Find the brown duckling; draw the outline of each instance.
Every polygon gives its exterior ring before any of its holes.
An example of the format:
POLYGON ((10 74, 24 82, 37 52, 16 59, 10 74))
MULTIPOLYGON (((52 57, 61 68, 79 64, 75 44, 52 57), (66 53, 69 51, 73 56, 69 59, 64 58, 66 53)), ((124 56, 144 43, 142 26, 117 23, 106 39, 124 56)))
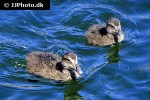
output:
POLYGON ((79 78, 82 73, 82 71, 78 64, 78 59, 76 54, 72 52, 67 53, 62 57, 58 55, 52 53, 44 52, 32 52, 27 55, 27 71, 32 74, 40 76, 45 78, 50 79, 57 81, 64 81, 64 82, 77 79, 78 78, 79 78))
POLYGON ((124 34, 122 33, 121 26, 119 19, 115 18, 110 18, 112 19, 109 19, 106 25, 95 24, 90 27, 89 28, 87 32, 86 33, 86 37, 89 44, 97 45, 102 46, 110 45, 114 44, 119 43, 124 40, 124 34))

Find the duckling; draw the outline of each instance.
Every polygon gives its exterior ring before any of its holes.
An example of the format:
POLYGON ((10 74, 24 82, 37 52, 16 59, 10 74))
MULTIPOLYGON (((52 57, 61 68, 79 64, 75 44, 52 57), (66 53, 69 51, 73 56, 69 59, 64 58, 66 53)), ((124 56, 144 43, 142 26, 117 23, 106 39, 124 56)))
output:
POLYGON ((122 33, 121 26, 119 19, 115 18, 112 18, 108 20, 106 24, 106 25, 95 24, 90 27, 89 28, 87 32, 86 33, 86 37, 89 44, 97 45, 102 46, 110 45, 114 44, 119 43, 124 40, 124 34, 122 33))
POLYGON ((62 81, 66 82, 71 80, 75 80, 75 79, 79 78, 82 73, 82 71, 78 64, 78 59, 76 54, 72 52, 67 53, 62 57, 58 55, 52 53, 44 52, 32 52, 28 54, 26 59, 27 61, 27 71, 32 74, 43 77, 49 79, 51 79, 57 81, 62 81))

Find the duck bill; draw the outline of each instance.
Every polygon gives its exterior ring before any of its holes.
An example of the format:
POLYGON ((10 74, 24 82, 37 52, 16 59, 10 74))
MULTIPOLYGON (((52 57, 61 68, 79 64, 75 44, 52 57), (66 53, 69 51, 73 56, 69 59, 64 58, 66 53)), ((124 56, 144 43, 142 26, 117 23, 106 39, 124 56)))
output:
POLYGON ((77 63, 76 69, 77 73, 82 74, 83 73, 79 65, 77 63))

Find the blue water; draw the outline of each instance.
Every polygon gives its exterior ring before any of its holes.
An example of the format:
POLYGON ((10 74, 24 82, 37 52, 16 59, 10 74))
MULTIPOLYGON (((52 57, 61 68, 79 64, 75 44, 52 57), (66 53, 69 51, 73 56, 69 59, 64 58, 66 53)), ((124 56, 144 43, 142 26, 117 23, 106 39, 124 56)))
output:
POLYGON ((74 100, 149 100, 150 98, 150 26, 149 27, 150 19, 150 4, 149 0, 65 0, 67 1, 59 0, 51 0, 51 10, 47 11, 32 11, 28 10, 24 11, 0 11, 0 99, 3 100, 74 100), (47 51, 62 55, 70 50, 78 54, 80 66, 84 72, 82 78, 76 81, 65 83, 57 83, 41 78, 33 76, 26 71, 26 62, 25 60, 26 54, 33 51, 47 51), (89 45, 85 38, 85 34, 89 26, 96 23, 103 23, 112 17, 116 17, 120 19, 123 31, 125 35, 125 40, 121 44, 110 47, 101 47, 89 45))

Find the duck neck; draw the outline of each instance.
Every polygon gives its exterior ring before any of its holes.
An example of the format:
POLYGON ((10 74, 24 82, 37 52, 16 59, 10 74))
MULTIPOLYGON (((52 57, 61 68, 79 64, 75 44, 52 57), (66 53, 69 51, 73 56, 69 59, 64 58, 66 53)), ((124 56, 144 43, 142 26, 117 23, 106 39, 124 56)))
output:
POLYGON ((120 35, 117 33, 112 33, 114 40, 115 43, 118 43, 119 41, 118 36, 120 35))
POLYGON ((80 77, 79 76, 75 69, 71 68, 68 69, 68 70, 71 76, 72 80, 76 80, 78 78, 76 77, 80 77))
POLYGON ((67 69, 62 66, 61 62, 56 64, 56 69, 60 71, 61 72, 63 72, 64 69, 68 70, 72 79, 73 80, 78 79, 76 78, 80 76, 79 75, 75 69, 71 68, 67 69))

